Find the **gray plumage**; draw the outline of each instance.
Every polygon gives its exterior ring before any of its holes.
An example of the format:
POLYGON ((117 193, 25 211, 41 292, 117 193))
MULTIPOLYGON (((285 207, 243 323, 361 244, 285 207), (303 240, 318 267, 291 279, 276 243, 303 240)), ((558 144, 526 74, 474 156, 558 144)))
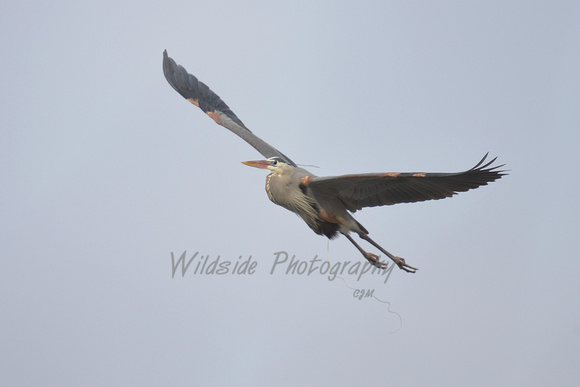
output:
POLYGON ((194 76, 190 74, 181 66, 176 64, 174 60, 167 55, 166 49, 163 54, 163 70, 166 78, 170 85, 180 94, 207 114, 219 124, 225 127, 246 141, 267 158, 276 157, 290 165, 295 166, 294 162, 279 151, 252 133, 233 112, 222 99, 194 76))
POLYGON ((466 171, 455 173, 401 173, 397 172, 348 175, 328 177, 318 177, 303 168, 299 167, 289 158, 251 132, 217 94, 169 57, 164 50, 163 59, 163 71, 168 82, 179 94, 198 107, 218 123, 242 138, 264 156, 267 160, 243 162, 244 164, 270 171, 266 179, 266 191, 271 201, 299 215, 315 233, 332 238, 340 234, 345 235, 370 263, 380 268, 386 268, 386 264, 380 261, 377 255, 366 252, 348 233, 353 232, 370 243, 391 259, 402 269, 408 272, 415 272, 417 268, 407 265, 404 259, 391 254, 371 239, 368 232, 351 214, 367 206, 368 207, 441 199, 485 185, 500 178, 506 173, 500 169, 503 165, 492 166, 496 159, 487 162, 487 153, 477 165, 466 171))

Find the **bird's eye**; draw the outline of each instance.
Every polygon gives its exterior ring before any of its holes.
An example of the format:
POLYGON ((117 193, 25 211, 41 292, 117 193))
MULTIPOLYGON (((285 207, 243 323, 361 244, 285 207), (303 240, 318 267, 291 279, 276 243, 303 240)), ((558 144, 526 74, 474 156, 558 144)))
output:
POLYGON ((271 166, 276 166, 277 162, 277 160, 271 160, 270 163, 271 166))

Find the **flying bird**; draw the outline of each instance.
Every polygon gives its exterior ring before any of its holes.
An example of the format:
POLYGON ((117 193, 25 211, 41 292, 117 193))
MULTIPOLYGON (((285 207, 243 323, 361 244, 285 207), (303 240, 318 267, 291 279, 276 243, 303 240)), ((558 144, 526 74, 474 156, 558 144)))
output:
POLYGON ((408 173, 396 172, 357 174, 327 177, 319 177, 300 167, 284 154, 251 132, 218 95, 170 58, 165 50, 163 54, 163 70, 168 83, 187 100, 198 107, 218 124, 230 130, 251 145, 267 159, 242 162, 247 165, 268 171, 265 187, 269 200, 299 215, 315 233, 332 239, 340 234, 344 235, 372 265, 382 269, 387 267, 386 262, 380 261, 379 256, 364 250, 353 238, 350 233, 356 234, 394 261, 400 269, 413 274, 418 269, 408 265, 403 258, 391 254, 370 238, 368 230, 351 215, 362 208, 441 199, 485 185, 502 177, 505 171, 499 170, 503 165, 492 166, 497 158, 487 161, 488 153, 471 169, 456 173, 430 173, 416 172, 408 173))

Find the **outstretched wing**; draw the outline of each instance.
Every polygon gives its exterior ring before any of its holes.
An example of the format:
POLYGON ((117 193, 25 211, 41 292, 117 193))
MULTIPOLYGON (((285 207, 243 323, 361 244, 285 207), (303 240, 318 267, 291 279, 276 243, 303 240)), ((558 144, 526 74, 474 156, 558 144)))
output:
POLYGON ((180 94, 190 102, 202 110, 217 123, 228 129, 243 139, 255 148, 259 152, 267 158, 277 157, 280 160, 290 165, 295 166, 294 162, 282 153, 252 133, 233 112, 221 98, 211 90, 208 86, 201 82, 194 76, 188 73, 187 70, 170 58, 165 50, 163 54, 163 69, 165 77, 171 86, 180 94))
POLYGON ((332 177, 314 177, 308 181, 308 185, 317 200, 323 202, 326 197, 338 197, 345 205, 349 211, 354 212, 364 207, 369 207, 441 199, 453 196, 458 193, 474 189, 501 178, 506 172, 499 169, 504 165, 492 166, 496 158, 484 164, 488 155, 486 154, 478 164, 467 171, 456 173, 402 173, 394 172, 388 173, 347 175, 332 177))

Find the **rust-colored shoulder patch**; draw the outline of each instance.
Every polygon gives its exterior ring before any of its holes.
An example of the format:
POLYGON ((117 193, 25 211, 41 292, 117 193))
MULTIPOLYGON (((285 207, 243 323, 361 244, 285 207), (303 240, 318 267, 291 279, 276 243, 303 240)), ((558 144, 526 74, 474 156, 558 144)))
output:
POLYGON ((195 100, 191 98, 186 99, 191 103, 198 107, 199 107, 199 105, 198 101, 195 100))
POLYGON ((400 175, 402 173, 398 172, 388 172, 390 173, 385 173, 380 176, 384 177, 396 177, 400 175))
POLYGON ((310 182, 311 176, 306 176, 301 179, 301 183, 300 184, 304 186, 307 186, 310 182))
POLYGON ((207 112, 206 114, 213 119, 216 123, 220 125, 222 124, 219 113, 215 112, 207 112))
POLYGON ((320 210, 319 212, 319 216, 324 220, 331 223, 340 224, 340 222, 336 215, 330 214, 323 210, 320 210))
POLYGON ((416 173, 411 176, 415 177, 425 177, 425 173, 416 173))

